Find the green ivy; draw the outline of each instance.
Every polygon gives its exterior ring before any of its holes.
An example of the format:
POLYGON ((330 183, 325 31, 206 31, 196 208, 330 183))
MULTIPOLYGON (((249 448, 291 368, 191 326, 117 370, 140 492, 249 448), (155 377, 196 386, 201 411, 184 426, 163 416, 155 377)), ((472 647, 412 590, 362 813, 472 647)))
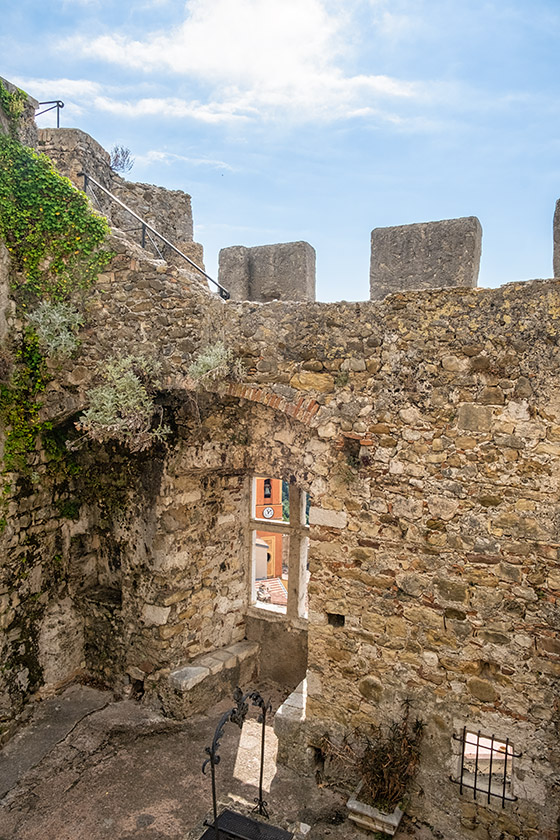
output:
MULTIPOLYGON (((12 271, 12 290, 20 315, 41 301, 65 301, 91 286, 99 273, 111 258, 113 253, 99 249, 109 230, 106 219, 93 212, 85 195, 73 186, 69 180, 57 173, 48 157, 24 146, 12 138, 0 135, 0 233, 11 255, 12 271)), ((47 380, 46 366, 36 333, 28 326, 24 331, 16 355, 15 369, 9 385, 0 385, 0 409, 7 432, 4 454, 4 468, 8 471, 28 472, 27 455, 35 449, 37 436, 48 426, 40 421, 40 394, 44 391, 47 380)))
POLYGON ((38 338, 32 330, 26 329, 23 335, 21 344, 16 354, 16 367, 9 386, 0 385, 0 408, 5 423, 8 428, 4 450, 4 468, 8 471, 27 472, 27 454, 34 449, 37 436, 43 427, 39 415, 41 405, 37 398, 44 389, 47 379, 44 359, 38 347, 38 338))
POLYGON ((74 187, 71 182, 56 171, 48 157, 22 145, 14 139, 3 136, 0 140, 0 232, 6 243, 19 278, 13 291, 19 303, 25 307, 32 301, 47 299, 60 301, 68 299, 75 290, 88 288, 112 256, 110 252, 98 250, 109 230, 106 219, 92 212, 85 194, 74 187))
POLYGON ((27 101, 27 94, 23 91, 17 88, 14 92, 9 91, 0 80, 0 107, 3 112, 9 121, 10 131, 12 138, 16 136, 20 118, 23 114, 25 105, 27 101))

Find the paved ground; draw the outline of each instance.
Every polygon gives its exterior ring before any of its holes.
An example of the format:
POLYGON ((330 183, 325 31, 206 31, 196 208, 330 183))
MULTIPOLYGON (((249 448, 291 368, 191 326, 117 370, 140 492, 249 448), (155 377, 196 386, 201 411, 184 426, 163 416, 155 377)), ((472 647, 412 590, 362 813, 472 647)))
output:
MULTIPOLYGON (((172 721, 131 700, 114 701, 111 694, 82 686, 72 686, 61 696, 37 705, 32 721, 11 740, 0 753, 0 840, 175 840, 193 840, 203 834, 202 822, 211 812, 210 780, 201 773, 205 747, 211 743, 216 723, 232 701, 221 702, 206 715, 179 722, 172 721)), ((303 779, 275 763, 276 745, 272 729, 268 730, 265 775, 266 798, 273 823, 298 830, 301 822, 311 826, 307 840, 345 840, 365 836, 345 819, 344 801, 330 790, 318 789, 313 779, 303 779)), ((253 715, 241 731, 229 723, 222 742, 218 789, 220 799, 246 811, 257 795, 260 740, 260 729, 253 715)), ((275 709, 283 699, 276 689, 268 689, 275 709)), ((409 837, 406 827, 400 837, 409 837)), ((264 697, 268 688, 260 686, 264 697)))

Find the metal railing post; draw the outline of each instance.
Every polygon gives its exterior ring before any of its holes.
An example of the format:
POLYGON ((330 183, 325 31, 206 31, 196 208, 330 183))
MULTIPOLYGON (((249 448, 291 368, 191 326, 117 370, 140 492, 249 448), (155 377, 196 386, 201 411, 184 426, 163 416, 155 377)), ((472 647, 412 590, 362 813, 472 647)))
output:
MULTIPOLYGON (((84 192, 86 191, 89 181, 110 197, 110 199, 121 207, 140 223, 142 227, 142 247, 144 247, 146 236, 153 234, 173 251, 178 254, 203 276, 217 288, 219 296, 224 300, 230 300, 230 293, 208 274, 189 257, 180 250, 124 203, 94 178, 83 171, 76 173, 80 176, 84 177, 84 192)), ((157 251, 161 254, 154 242, 153 244, 157 251)))
POLYGON ((38 105, 48 105, 52 106, 40 112, 35 114, 35 118, 50 111, 56 109, 57 121, 56 127, 60 129, 60 110, 64 107, 64 103, 60 100, 51 100, 49 101, 39 102, 38 105))

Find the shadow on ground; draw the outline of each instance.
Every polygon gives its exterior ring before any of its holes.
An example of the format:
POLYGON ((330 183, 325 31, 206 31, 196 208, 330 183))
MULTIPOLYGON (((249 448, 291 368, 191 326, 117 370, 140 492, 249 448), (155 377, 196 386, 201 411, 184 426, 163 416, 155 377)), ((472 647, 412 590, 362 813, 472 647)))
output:
MULTIPOLYGON (((114 701, 111 694, 83 686, 71 686, 63 695, 38 704, 31 723, 19 732, 0 753, 0 840, 193 840, 203 833, 203 819, 211 815, 210 781, 200 770, 221 714, 233 704, 230 699, 215 705, 207 714, 179 722, 162 717, 158 713, 131 700, 114 701)), ((276 763, 276 742, 272 728, 268 728, 264 786, 272 823, 298 831, 302 826, 309 840, 346 840, 362 834, 345 819, 344 801, 334 792, 318 788, 313 779, 304 779, 276 763)), ((218 774, 218 794, 221 802, 248 812, 257 797, 260 748, 260 730, 254 709, 242 732, 230 723, 222 741, 218 774)), ((271 686, 258 686, 264 697, 270 696, 275 710, 284 697, 271 686)))

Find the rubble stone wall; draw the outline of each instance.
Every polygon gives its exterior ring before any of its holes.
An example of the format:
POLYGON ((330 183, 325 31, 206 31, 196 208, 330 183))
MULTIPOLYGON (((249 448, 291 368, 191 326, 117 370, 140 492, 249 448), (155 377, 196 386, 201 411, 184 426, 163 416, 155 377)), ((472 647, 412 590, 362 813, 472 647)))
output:
MULTIPOLYGON (((17 126, 16 135, 21 143, 35 148, 37 145, 37 127, 35 121, 35 114, 39 104, 37 100, 27 94, 27 99, 23 105, 23 112, 17 121, 17 126)), ((10 121, 0 107, 0 134, 10 135, 10 121)), ((0 83, 11 93, 15 93, 19 89, 15 85, 4 78, 0 77, 0 83)))
MULTIPOLYGON (((157 400, 172 431, 166 443, 134 456, 117 446, 87 446, 73 463, 45 444, 30 455, 30 474, 7 477, 0 577, 0 708, 3 721, 20 710, 25 699, 83 669, 114 683, 141 682, 154 694, 171 667, 255 632, 261 618, 249 604, 249 553, 250 477, 256 474, 285 478, 310 494, 309 622, 283 628, 303 650, 308 634, 307 697, 299 744, 317 748, 319 737, 398 719, 404 699, 426 724, 421 770, 407 809, 435 838, 490 840, 553 840, 557 832, 558 796, 554 773, 560 762, 557 734, 560 649, 557 637, 560 576, 558 497, 560 447, 559 280, 516 283, 497 289, 456 288, 394 293, 386 301, 349 304, 223 302, 190 272, 151 258, 120 233, 108 242, 116 255, 88 296, 80 352, 64 366, 52 366, 41 415, 63 442, 97 380, 97 364, 112 355, 144 354, 161 360, 163 381, 157 400), (513 765, 513 803, 475 801, 450 781, 459 764, 457 736, 464 726, 510 741, 522 755, 513 765), (196 390, 187 369, 199 350, 222 339, 245 366, 240 382, 227 378, 196 390)), ((266 642, 268 675, 283 679, 288 645, 281 633, 266 642), (287 645, 273 662, 275 645, 287 645)), ((8 311, 8 326, 15 339, 23 325, 8 311)))
MULTIPOLYGON (((84 179, 78 173, 85 171, 94 178, 192 260, 202 267, 203 254, 201 244, 193 242, 193 221, 190 195, 180 190, 172 190, 149 184, 137 183, 124 179, 110 168, 110 155, 92 137, 79 129, 67 128, 38 130, 38 148, 51 158, 60 172, 69 178, 80 189, 84 189, 84 179)), ((140 224, 94 185, 87 194, 95 196, 94 205, 106 215, 113 226, 128 232, 129 239, 141 243, 140 224)), ((154 237, 166 260, 176 265, 184 265, 184 261, 154 237)), ((153 245, 148 235, 145 248, 156 255, 153 245)))
POLYGON ((560 276, 560 198, 556 204, 553 220, 553 273, 554 277, 560 276))

